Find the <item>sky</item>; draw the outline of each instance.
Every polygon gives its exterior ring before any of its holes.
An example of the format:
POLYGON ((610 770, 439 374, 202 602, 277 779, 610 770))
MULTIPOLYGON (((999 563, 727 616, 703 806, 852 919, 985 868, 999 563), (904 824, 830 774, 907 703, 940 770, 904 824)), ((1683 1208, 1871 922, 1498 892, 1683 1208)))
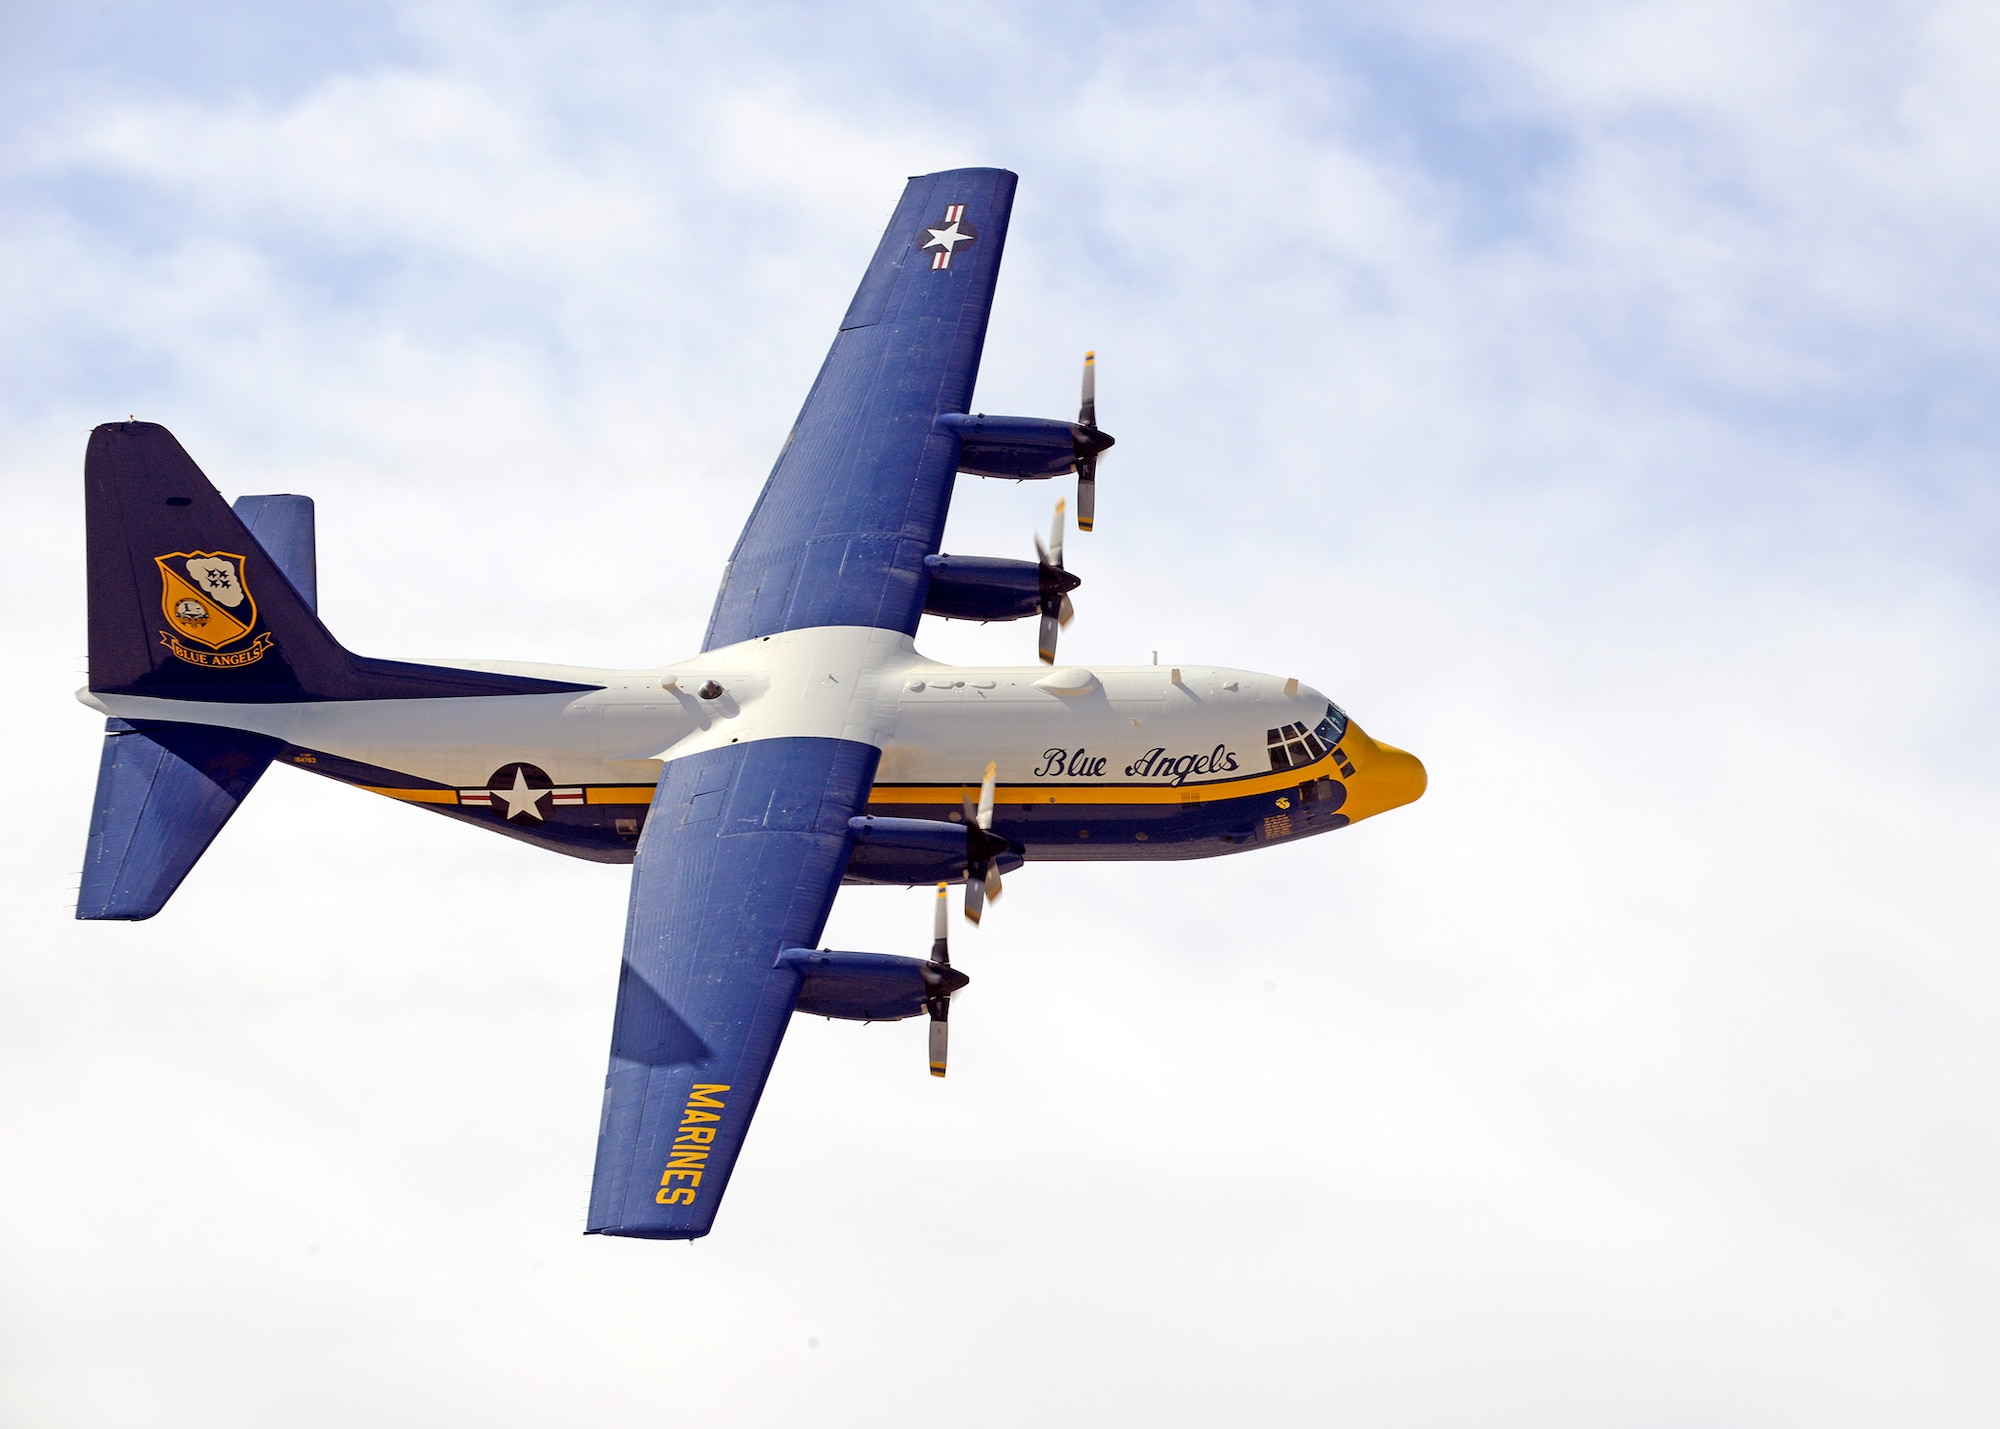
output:
MULTIPOLYGON (((2000 961, 1995 957, 2000 379, 2000 17, 1975 4, 1722 3, 1305 5, 27 4, 0 4, 0 465, 16 590, 0 719, 11 757, 0 886, 0 1425, 733 1424, 1987 1425, 2000 1418, 2000 961), (72 920, 102 723, 72 699, 84 679, 81 457, 92 425, 131 414, 168 425, 225 494, 302 491, 318 501, 321 613, 361 653, 650 665, 696 651, 722 565, 908 174, 976 163, 1022 176, 976 405, 1066 417, 1084 348, 1098 350, 1106 457, 1065 658, 1226 664, 1302 677, 1430 769, 1422 802, 1336 835, 1201 864, 1025 868, 954 959, 969 972, 946 1082, 924 1075, 923 1026, 794 1022, 713 1236, 689 1247, 581 1236, 628 878, 291 772, 268 776, 160 917, 135 925, 72 920)), ((1067 485, 964 480, 945 548, 1021 558, 1067 485)), ((921 952, 930 914, 922 891, 843 892, 827 945, 921 952)), ((925 623, 918 646, 939 659, 1031 662, 1032 628, 925 623)))

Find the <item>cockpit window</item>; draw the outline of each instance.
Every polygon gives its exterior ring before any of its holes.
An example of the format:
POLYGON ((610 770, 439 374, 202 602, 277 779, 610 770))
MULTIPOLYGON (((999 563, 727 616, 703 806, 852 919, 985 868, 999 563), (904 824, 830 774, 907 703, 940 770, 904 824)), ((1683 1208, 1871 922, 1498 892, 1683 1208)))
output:
POLYGON ((1267 730, 1267 751, 1273 771, 1308 765, 1325 755, 1326 748, 1314 733, 1308 732, 1302 724, 1295 723, 1276 729, 1267 730))
POLYGON ((1305 766, 1324 758, 1339 742, 1346 732, 1348 720, 1345 714, 1329 702, 1326 716, 1311 731, 1301 722, 1267 730, 1267 751, 1271 767, 1275 771, 1305 766))

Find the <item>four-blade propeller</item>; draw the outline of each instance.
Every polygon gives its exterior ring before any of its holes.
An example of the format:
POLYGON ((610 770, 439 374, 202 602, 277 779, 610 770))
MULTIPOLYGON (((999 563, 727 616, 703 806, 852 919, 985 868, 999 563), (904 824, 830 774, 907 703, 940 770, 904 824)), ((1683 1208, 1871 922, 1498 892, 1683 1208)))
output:
POLYGON ((1114 444, 1114 439, 1097 427, 1095 393, 1095 355, 1093 350, 1087 352, 1084 359, 1079 416, 1071 428, 1076 456, 1077 488, 1077 523, 1080 530, 1091 531, 1094 525, 1096 473, 1100 455, 1114 444))
POLYGON ((947 884, 940 882, 937 886, 932 954, 922 971, 926 995, 925 1006, 930 1019, 928 1053, 931 1075, 942 1078, 946 1075, 948 1044, 948 1018, 952 996, 970 982, 967 975, 951 967, 949 958, 947 884))
POLYGON ((1074 617, 1074 608, 1068 593, 1081 584, 1081 580, 1065 571, 1063 556, 1066 502, 1057 500, 1049 541, 1045 546, 1038 533, 1035 538, 1040 570, 1040 625, 1038 653, 1042 663, 1054 664, 1059 629, 1068 625, 1074 617))
POLYGON ((986 768, 977 805, 967 796, 962 799, 964 821, 968 829, 968 855, 964 916, 975 924, 980 922, 985 902, 999 897, 1003 887, 996 856, 1010 847, 1005 839, 991 833, 997 770, 996 762, 989 762, 986 768))

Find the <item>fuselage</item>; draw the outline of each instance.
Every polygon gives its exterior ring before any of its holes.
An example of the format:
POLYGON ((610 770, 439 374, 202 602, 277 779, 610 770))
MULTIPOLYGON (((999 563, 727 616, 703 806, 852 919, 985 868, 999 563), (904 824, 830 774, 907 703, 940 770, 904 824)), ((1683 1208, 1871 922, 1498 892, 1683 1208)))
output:
MULTIPOLYGON (((820 627, 775 634, 653 669, 614 670, 504 662, 438 662, 596 687, 586 692, 464 698, 226 704, 82 693, 83 701, 117 718, 195 723, 254 731, 283 741, 281 761, 576 856, 615 863, 631 859, 666 761, 758 739, 816 736, 867 742, 881 750, 869 813, 958 822, 991 762, 997 768, 993 827, 1029 860, 1131 860, 1205 857, 1328 831, 1418 798, 1426 776, 1416 757, 1370 738, 1321 693, 1292 679, 1211 666, 961 667, 930 661, 901 633, 866 627, 820 627)), ((850 881, 874 881, 863 864, 850 870, 850 881)))

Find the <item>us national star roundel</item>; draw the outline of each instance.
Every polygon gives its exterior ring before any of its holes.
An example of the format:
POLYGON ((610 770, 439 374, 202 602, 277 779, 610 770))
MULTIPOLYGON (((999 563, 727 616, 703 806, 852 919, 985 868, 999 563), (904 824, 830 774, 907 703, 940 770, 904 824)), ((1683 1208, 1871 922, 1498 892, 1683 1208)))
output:
POLYGON ((942 223, 921 230, 916 240, 919 251, 930 254, 930 267, 934 272, 949 269, 954 252, 977 242, 979 231, 964 218, 965 204, 954 204, 946 207, 942 223))
POLYGON ((530 763, 515 762, 504 765, 493 773, 485 788, 457 790, 460 806, 497 808, 502 811, 507 822, 535 823, 546 822, 550 806, 579 806, 587 801, 582 787, 558 787, 544 770, 530 763))
POLYGON ((224 552, 176 552, 154 558, 162 579, 161 608, 172 630, 161 632, 163 642, 176 657, 195 665, 226 668, 250 664, 261 658, 273 640, 269 633, 258 636, 247 649, 227 650, 252 636, 257 620, 257 607, 244 576, 244 559, 240 554, 224 552), (208 649, 199 651, 181 643, 183 638, 208 649))

